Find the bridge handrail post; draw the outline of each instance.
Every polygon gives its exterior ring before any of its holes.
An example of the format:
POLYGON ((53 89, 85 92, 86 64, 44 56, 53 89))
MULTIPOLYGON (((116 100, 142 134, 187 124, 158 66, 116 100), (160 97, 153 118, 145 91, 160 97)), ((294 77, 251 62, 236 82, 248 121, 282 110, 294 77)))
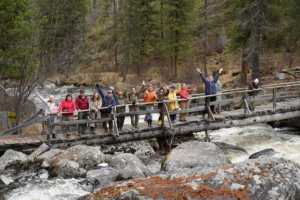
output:
POLYGON ((163 107, 165 112, 167 116, 169 126, 172 130, 173 125, 172 127, 172 124, 169 111, 166 103, 167 102, 163 102, 163 107))
POLYGON ((242 98, 243 98, 244 112, 245 115, 251 113, 249 106, 248 99, 248 94, 246 90, 245 92, 242 98))
POLYGON ((50 146, 51 148, 52 143, 52 139, 54 132, 53 134, 54 126, 52 122, 50 115, 47 120, 48 131, 47 132, 47 140, 48 146, 50 146))
POLYGON ((115 105, 112 109, 112 116, 113 130, 113 136, 117 136, 118 138, 119 134, 118 125, 117 121, 116 112, 116 107, 115 105))

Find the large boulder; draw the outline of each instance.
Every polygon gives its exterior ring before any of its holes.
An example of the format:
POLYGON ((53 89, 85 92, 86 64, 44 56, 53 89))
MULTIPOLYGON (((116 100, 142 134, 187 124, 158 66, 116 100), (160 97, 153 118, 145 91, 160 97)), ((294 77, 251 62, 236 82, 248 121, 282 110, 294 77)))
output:
POLYGON ((151 173, 149 170, 143 163, 139 158, 132 154, 124 153, 126 154, 121 154, 117 155, 112 158, 110 163, 109 163, 113 168, 117 169, 120 173, 119 177, 123 180, 135 178, 142 178, 151 175, 151 173))
POLYGON ((300 199, 300 166, 294 163, 280 158, 262 158, 264 159, 251 160, 235 165, 228 165, 220 167, 216 169, 210 169, 203 172, 196 172, 195 170, 193 175, 189 176, 170 178, 170 176, 159 176, 151 177, 129 181, 121 184, 117 183, 108 187, 102 188, 87 198, 89 200, 111 200, 122 199, 131 200, 144 199, 153 200, 157 199, 164 200, 172 199, 211 200, 262 200, 296 200, 300 199))
POLYGON ((82 168, 80 168, 80 165, 76 162, 70 160, 62 159, 52 163, 51 171, 51 175, 56 177, 67 178, 75 178, 84 177, 86 174, 86 170, 85 170, 82 168))
POLYGON ((38 147, 35 151, 30 154, 29 159, 33 160, 36 159, 42 154, 49 150, 51 148, 46 144, 44 143, 38 147))
POLYGON ((64 152, 66 151, 59 149, 50 149, 50 150, 38 156, 38 159, 44 160, 48 162, 49 162, 55 157, 58 155, 63 153, 64 152))
POLYGON ((201 142, 195 141, 187 142, 181 144, 177 147, 171 151, 171 153, 167 155, 166 159, 163 166, 164 170, 171 172, 174 171, 179 171, 187 169, 196 168, 203 168, 203 169, 207 168, 216 167, 221 165, 228 164, 229 162, 224 153, 219 147, 212 143, 201 142))
POLYGON ((104 167, 104 168, 93 170, 88 171, 86 176, 87 178, 96 182, 96 185, 101 185, 99 186, 107 185, 117 180, 119 175, 119 171, 113 168, 109 167, 104 167))
POLYGON ((5 170, 6 167, 11 164, 18 162, 24 162, 28 161, 28 156, 25 154, 21 152, 19 152, 12 150, 7 150, 4 154, 0 159, 0 171, 5 170))
POLYGON ((83 145, 78 145, 76 146, 70 147, 70 148, 54 157, 51 161, 64 160, 69 160, 77 162, 80 166, 81 168, 90 169, 94 168, 95 167, 100 163, 104 162, 105 158, 104 154, 100 151, 100 147, 95 147, 83 145))
POLYGON ((135 141, 133 142, 129 142, 116 145, 113 145, 103 146, 103 152, 107 154, 124 153, 129 153, 134 154, 141 160, 146 164, 150 161, 152 157, 155 153, 154 149, 148 141, 135 141))

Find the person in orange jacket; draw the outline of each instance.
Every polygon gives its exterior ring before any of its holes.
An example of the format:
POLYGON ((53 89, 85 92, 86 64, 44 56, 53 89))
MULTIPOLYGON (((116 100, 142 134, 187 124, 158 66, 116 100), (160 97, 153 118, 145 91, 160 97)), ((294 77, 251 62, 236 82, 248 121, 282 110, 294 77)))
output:
MULTIPOLYGON (((151 83, 146 91, 145 90, 144 97, 144 102, 147 103, 146 108, 146 110, 150 112, 151 111, 153 110, 153 103, 158 100, 158 98, 155 90, 154 89, 153 85, 151 83)), ((152 126, 152 119, 153 121, 152 115, 151 113, 147 113, 145 116, 145 120, 147 123, 149 128, 150 127, 152 126)))
MULTIPOLYGON (((181 100, 180 103, 180 107, 183 111, 184 110, 188 109, 189 105, 188 107, 190 97, 191 89, 189 89, 185 83, 183 83, 181 88, 179 92, 179 96, 181 100)), ((187 113, 183 113, 181 114, 180 115, 180 121, 186 121, 187 113)))

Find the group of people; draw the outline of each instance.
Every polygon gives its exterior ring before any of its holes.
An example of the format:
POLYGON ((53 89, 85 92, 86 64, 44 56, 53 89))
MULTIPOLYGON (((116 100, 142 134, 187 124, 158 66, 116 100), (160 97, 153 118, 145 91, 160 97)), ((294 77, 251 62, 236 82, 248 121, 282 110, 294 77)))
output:
MULTIPOLYGON (((53 121, 56 115, 62 115, 63 121, 73 120, 77 113, 78 120, 94 119, 108 119, 103 121, 103 128, 110 133, 113 129, 112 113, 113 109, 117 113, 125 113, 127 107, 130 113, 132 127, 138 128, 140 116, 138 113, 142 107, 146 110, 146 114, 144 120, 150 128, 153 124, 153 114, 154 104, 158 101, 159 115, 159 124, 163 125, 166 112, 169 112, 170 120, 173 124, 176 120, 177 115, 176 111, 180 109, 184 110, 188 109, 191 96, 192 89, 185 84, 164 86, 159 87, 157 91, 152 83, 147 84, 143 81, 142 87, 140 89, 134 88, 129 92, 122 92, 116 91, 113 87, 107 88, 97 84, 96 86, 96 90, 90 99, 86 94, 84 89, 80 89, 79 93, 74 102, 72 95, 68 94, 57 106, 54 96, 50 96, 47 102, 47 112, 45 112, 51 116, 53 121), (142 102, 143 106, 137 104, 142 102)), ((221 95, 217 95, 222 91, 222 85, 219 80, 219 78, 223 71, 223 68, 206 77, 198 67, 196 71, 200 74, 200 75, 205 87, 205 104, 207 109, 207 113, 211 112, 212 113, 220 112, 220 107, 214 102, 218 99, 220 103, 221 95)), ((119 115, 117 118, 117 128, 122 129, 125 120, 125 116, 119 115)), ((84 134, 88 124, 82 123, 79 123, 79 133, 84 134)), ((250 84, 249 89, 257 89, 259 82, 257 78, 250 84)), ((179 121, 187 121, 187 113, 180 113, 179 121)), ((90 129, 96 129, 96 123, 89 124, 90 129)))

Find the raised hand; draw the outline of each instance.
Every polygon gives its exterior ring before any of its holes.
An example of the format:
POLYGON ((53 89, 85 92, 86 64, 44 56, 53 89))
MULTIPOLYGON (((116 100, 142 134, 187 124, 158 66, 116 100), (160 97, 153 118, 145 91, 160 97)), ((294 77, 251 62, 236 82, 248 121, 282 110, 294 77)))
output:
POLYGON ((219 69, 219 73, 220 75, 223 71, 223 68, 219 69))
POLYGON ((196 71, 201 74, 202 73, 200 68, 196 68, 196 71))

